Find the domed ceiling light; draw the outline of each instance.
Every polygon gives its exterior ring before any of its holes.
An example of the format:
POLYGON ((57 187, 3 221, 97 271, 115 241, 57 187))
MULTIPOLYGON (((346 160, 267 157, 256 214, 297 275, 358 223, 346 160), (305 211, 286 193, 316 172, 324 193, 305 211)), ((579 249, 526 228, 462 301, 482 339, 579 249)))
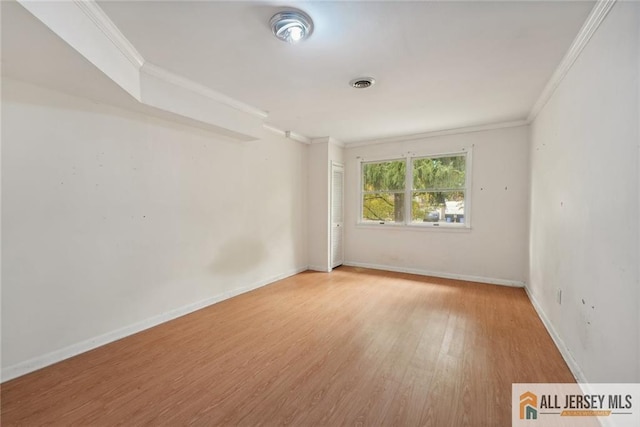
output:
POLYGON ((290 43, 296 43, 310 36, 313 31, 313 22, 307 14, 299 10, 291 9, 292 10, 283 11, 276 14, 271 18, 270 23, 273 33, 280 40, 290 43))

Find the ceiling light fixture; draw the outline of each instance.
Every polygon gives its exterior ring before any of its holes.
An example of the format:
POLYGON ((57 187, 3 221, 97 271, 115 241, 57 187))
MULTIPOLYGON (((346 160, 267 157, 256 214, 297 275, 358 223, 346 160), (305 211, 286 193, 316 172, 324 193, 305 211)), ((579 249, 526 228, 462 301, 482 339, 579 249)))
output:
POLYGON ((353 88, 360 89, 365 89, 370 87, 374 85, 375 83, 375 79, 371 77, 362 77, 351 80, 349 83, 353 88))
POLYGON ((271 18, 270 23, 273 33, 280 40, 290 43, 296 43, 310 36, 313 31, 313 22, 307 14, 299 10, 291 10, 283 11, 276 14, 271 18))

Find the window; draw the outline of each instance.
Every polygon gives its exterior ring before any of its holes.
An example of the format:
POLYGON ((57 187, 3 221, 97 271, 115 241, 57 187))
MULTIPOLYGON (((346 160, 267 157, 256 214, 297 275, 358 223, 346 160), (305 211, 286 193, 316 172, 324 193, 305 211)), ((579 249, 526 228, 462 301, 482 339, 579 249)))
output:
POLYGON ((469 158, 467 152, 432 156, 409 156, 405 158, 361 163, 361 223, 457 227, 469 227, 467 195, 469 158))
POLYGON ((362 180, 363 184, 362 199, 362 219, 366 221, 403 223, 404 219, 406 176, 406 159, 380 162, 362 163, 362 180))

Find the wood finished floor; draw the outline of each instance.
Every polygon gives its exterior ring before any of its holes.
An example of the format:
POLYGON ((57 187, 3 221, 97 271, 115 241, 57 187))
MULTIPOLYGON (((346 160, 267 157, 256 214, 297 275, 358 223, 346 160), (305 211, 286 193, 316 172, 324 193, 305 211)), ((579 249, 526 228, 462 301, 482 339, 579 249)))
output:
POLYGON ((488 285, 355 268, 342 267, 331 273, 305 272, 118 341, 1 385, 2 425, 92 425, 346 425, 511 426, 511 383, 516 382, 571 382, 575 381, 522 289, 488 285))

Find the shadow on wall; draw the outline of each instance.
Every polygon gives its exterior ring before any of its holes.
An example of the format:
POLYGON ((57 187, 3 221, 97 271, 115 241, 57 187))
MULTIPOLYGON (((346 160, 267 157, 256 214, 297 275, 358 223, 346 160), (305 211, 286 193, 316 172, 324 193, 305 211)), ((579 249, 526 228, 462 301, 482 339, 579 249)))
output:
POLYGON ((267 254, 264 244, 260 241, 254 238, 247 236, 243 236, 228 241, 220 247, 217 255, 210 265, 210 270, 216 274, 231 275, 241 273, 245 273, 253 269, 265 259, 267 254))

